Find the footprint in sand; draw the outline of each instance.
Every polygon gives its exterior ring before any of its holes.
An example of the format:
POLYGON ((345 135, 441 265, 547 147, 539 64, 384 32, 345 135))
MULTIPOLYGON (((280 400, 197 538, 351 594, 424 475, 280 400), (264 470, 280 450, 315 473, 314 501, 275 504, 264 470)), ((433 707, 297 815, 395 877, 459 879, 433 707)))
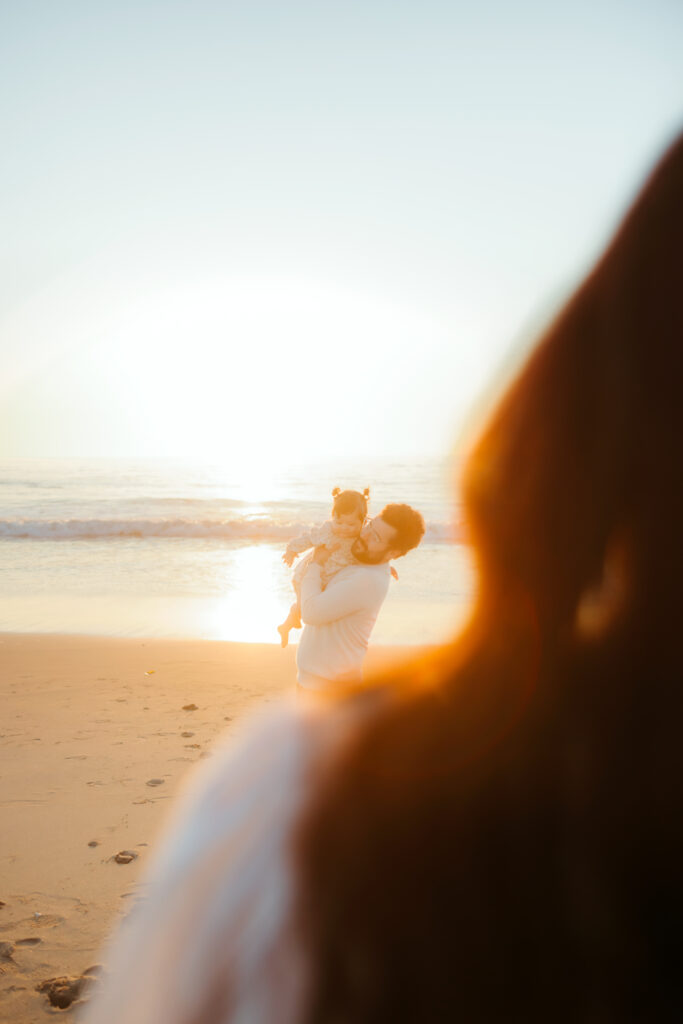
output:
POLYGON ((194 736, 194 732, 188 731, 184 731, 179 735, 184 738, 190 738, 194 736))
POLYGON ((38 937, 29 937, 25 938, 16 940, 15 944, 18 946, 33 946, 37 945, 42 942, 42 939, 38 937))
POLYGON ((146 782, 146 785, 152 787, 163 785, 165 780, 158 778, 152 778, 146 782))
POLYGON ((16 945, 36 945, 42 940, 31 934, 34 929, 50 929, 65 923, 66 917, 56 914, 35 912, 30 916, 15 922, 14 928, 28 931, 29 935, 21 939, 15 940, 16 945))

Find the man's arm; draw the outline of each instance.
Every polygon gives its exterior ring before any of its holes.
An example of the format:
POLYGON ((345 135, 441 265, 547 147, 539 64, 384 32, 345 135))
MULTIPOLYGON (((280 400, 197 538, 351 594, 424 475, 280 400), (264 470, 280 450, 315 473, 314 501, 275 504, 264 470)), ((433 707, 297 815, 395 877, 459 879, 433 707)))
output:
POLYGON ((346 617, 366 607, 371 603, 373 586, 369 586, 366 574, 359 570, 354 571, 348 578, 335 583, 323 592, 321 581, 321 566, 314 561, 309 566, 301 584, 301 617, 305 624, 317 626, 327 624, 346 617))

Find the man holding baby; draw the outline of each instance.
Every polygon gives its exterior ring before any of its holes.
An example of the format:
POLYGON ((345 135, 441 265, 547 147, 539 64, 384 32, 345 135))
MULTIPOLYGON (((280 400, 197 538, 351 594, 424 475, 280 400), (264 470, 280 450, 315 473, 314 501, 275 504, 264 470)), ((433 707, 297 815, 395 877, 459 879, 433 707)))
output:
POLYGON ((419 544, 424 534, 424 522, 421 514, 406 504, 389 504, 376 516, 366 521, 351 548, 355 561, 333 575, 324 589, 320 573, 333 552, 332 546, 320 546, 316 548, 310 564, 301 582, 301 616, 304 626, 297 653, 298 686, 305 691, 323 691, 346 685, 361 684, 363 663, 371 632, 388 591, 391 573, 390 560, 403 556, 419 544))

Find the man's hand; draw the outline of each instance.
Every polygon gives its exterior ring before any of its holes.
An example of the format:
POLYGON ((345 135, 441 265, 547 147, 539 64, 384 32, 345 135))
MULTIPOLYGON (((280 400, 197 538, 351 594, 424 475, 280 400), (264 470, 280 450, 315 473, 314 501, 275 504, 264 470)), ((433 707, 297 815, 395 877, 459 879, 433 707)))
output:
POLYGON ((330 557, 340 546, 340 544, 332 544, 328 546, 320 545, 314 549, 313 560, 317 565, 324 566, 330 557))
POLYGON ((285 552, 282 557, 283 562, 288 566, 291 567, 296 557, 294 552, 286 551, 285 552))

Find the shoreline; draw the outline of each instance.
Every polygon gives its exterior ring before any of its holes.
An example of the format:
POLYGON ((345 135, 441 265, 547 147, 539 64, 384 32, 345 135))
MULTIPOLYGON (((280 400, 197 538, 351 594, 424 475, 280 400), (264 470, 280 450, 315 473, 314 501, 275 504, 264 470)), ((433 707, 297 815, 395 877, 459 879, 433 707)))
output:
MULTIPOLYGON (((0 630, 0 644, 8 640, 26 640, 39 641, 43 640, 94 641, 109 643, 141 644, 179 644, 229 646, 235 648, 271 648, 281 649, 279 640, 265 641, 246 641, 199 636, 149 635, 132 636, 101 633, 36 630, 0 630)), ((404 643, 374 643, 370 642, 367 658, 374 661, 373 653, 402 652, 433 649, 448 641, 431 642, 420 644, 408 641, 404 643)), ((295 650, 299 642, 295 640, 289 643, 288 648, 295 650)))
MULTIPOLYGON (((55 1012, 35 985, 53 976, 78 976, 100 960, 103 943, 120 913, 135 898, 138 882, 168 812, 194 765, 207 756, 217 738, 237 731, 246 718, 266 712, 295 691, 295 647, 202 639, 103 637, 87 635, 0 632, 0 691, 4 711, 0 734, 0 805, 4 823, 0 835, 0 945, 10 943, 10 958, 0 956, 0 1020, 29 1024, 55 1012), (128 864, 118 863, 112 858, 122 850, 136 854, 128 864)), ((371 647, 365 663, 368 677, 414 657, 418 647, 371 647)))

